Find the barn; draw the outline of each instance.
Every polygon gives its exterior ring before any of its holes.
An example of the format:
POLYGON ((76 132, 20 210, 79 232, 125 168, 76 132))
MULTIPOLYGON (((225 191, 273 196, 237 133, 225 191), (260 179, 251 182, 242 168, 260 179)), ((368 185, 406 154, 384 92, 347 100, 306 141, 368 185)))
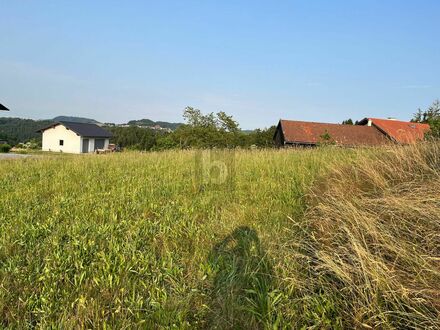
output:
POLYGON ((391 143, 406 144, 413 143, 423 139, 425 134, 429 131, 429 125, 417 123, 407 122, 389 119, 366 118, 354 125, 349 125, 325 123, 284 120, 280 120, 276 129, 274 136, 274 141, 277 146, 314 146, 322 144, 331 144, 350 147, 363 146, 377 146, 391 143))
POLYGON ((61 121, 53 124, 38 131, 42 133, 42 150, 47 151, 71 153, 79 154, 80 153, 89 153, 98 150, 107 150, 109 145, 109 140, 112 136, 112 133, 97 125, 93 124, 61 121))
POLYGON ((385 144, 389 141, 381 132, 374 127, 370 126, 364 126, 348 125, 325 123, 284 120, 280 120, 274 135, 274 141, 277 146, 315 146, 323 144, 331 144, 350 147, 361 146, 373 146, 385 144))

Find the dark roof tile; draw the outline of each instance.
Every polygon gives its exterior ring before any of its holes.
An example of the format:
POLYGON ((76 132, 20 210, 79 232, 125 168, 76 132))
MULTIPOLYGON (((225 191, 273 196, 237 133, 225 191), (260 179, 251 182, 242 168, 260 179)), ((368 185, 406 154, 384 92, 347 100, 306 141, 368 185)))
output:
POLYGON ((72 122, 60 121, 42 129, 38 132, 42 132, 45 130, 56 126, 60 124, 71 130, 81 136, 86 137, 96 137, 109 138, 113 136, 112 133, 99 126, 95 124, 82 123, 72 122))

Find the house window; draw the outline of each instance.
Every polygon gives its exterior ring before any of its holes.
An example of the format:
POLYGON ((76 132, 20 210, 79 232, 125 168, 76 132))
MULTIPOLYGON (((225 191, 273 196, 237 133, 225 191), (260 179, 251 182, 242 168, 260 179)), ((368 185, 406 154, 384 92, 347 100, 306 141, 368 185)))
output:
POLYGON ((62 146, 64 145, 64 140, 59 140, 59 145, 62 146))

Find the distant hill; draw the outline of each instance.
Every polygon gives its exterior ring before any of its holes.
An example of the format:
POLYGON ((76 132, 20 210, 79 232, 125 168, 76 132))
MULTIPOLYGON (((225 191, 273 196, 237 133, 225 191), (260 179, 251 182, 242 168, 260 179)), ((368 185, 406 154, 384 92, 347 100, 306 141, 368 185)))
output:
MULTIPOLYGON (((5 140, 12 145, 22 142, 26 142, 32 139, 39 141, 41 141, 41 133, 37 133, 38 130, 47 126, 55 122, 63 121, 99 124, 101 123, 93 119, 73 116, 58 116, 54 118, 46 120, 37 120, 6 117, 0 117, 0 140, 5 140)), ((148 119, 143 119, 139 120, 133 120, 128 122, 129 125, 136 126, 153 126, 158 125, 163 128, 167 128, 174 130, 182 124, 178 123, 172 123, 160 121, 156 122, 148 119)))
POLYGON ((87 123, 95 124, 99 124, 101 123, 93 119, 81 117, 69 116, 58 116, 52 119, 55 122, 64 121, 68 122, 87 123))
POLYGON ((35 140, 41 141, 41 134, 36 131, 53 123, 53 120, 37 120, 16 118, 0 117, 0 139, 8 141, 9 144, 14 145, 21 142, 26 142, 32 139, 37 139, 35 140))
POLYGON ((163 128, 168 128, 172 130, 174 130, 181 125, 183 124, 179 123, 173 123, 161 121, 153 121, 149 119, 142 119, 138 120, 132 120, 127 123, 128 125, 137 126, 153 126, 158 125, 163 128))

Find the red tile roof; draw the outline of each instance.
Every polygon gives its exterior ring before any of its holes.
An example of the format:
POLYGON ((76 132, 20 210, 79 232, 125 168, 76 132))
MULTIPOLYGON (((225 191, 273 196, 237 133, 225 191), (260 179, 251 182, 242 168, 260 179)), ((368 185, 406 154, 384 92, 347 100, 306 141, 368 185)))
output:
POLYGON ((370 146, 381 145, 389 142, 389 139, 377 129, 374 127, 366 126, 350 125, 334 124, 310 122, 283 120, 280 120, 280 124, 284 137, 284 141, 287 143, 298 144, 309 144, 313 145, 326 142, 322 136, 328 133, 330 140, 338 145, 349 146, 370 146))
MULTIPOLYGON (((427 124, 415 123, 388 119, 368 118, 369 121, 380 130, 389 136, 389 137, 396 142, 405 144, 409 143, 413 143, 420 140, 423 140, 425 134, 430 130, 430 126, 427 124)), ((365 122, 365 118, 364 120, 361 122, 365 122)))

